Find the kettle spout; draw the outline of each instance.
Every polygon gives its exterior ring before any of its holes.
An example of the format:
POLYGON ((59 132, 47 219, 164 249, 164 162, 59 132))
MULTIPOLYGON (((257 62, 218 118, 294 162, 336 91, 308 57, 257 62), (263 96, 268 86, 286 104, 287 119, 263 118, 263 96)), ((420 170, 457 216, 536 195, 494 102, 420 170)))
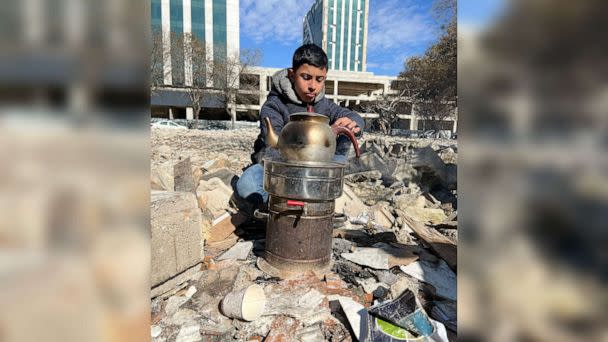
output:
POLYGON ((267 133, 265 139, 266 144, 271 147, 276 148, 277 148, 278 142, 278 137, 274 131, 274 130, 271 124, 270 118, 266 117, 264 119, 266 125, 267 131, 267 133))

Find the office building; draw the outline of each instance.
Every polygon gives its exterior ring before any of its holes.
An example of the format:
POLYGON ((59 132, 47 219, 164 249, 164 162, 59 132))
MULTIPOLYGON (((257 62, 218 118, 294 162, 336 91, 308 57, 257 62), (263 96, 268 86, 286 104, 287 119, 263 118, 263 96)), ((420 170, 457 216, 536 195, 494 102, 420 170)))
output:
MULTIPOLYGON (((239 57, 239 0, 151 0, 151 18, 153 38, 158 34, 162 34, 162 44, 165 50, 163 54, 163 84, 177 86, 192 86, 192 61, 190 55, 181 51, 190 47, 187 39, 180 40, 177 45, 170 40, 182 36, 192 36, 188 39, 196 39, 204 45, 208 59, 224 59, 228 56, 239 57)), ((213 80, 207 79, 207 86, 212 86, 213 80)))
POLYGON ((303 20, 303 43, 313 43, 321 47, 326 51, 330 70, 349 71, 366 71, 367 33, 369 0, 316 0, 303 20))

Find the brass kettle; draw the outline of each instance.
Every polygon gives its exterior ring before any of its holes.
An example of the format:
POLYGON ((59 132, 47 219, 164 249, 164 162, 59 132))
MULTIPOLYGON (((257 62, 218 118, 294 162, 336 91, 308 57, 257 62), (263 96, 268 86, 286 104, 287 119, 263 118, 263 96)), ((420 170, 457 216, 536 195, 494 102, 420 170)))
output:
POLYGON ((264 118, 267 129, 266 144, 271 147, 278 149, 282 157, 288 161, 302 161, 325 162, 332 161, 336 150, 336 136, 342 134, 348 136, 355 149, 356 156, 360 157, 360 150, 355 137, 352 131, 345 127, 330 127, 328 117, 320 114, 309 112, 293 113, 289 118, 289 122, 282 129, 279 136, 273 130, 269 117, 264 118))

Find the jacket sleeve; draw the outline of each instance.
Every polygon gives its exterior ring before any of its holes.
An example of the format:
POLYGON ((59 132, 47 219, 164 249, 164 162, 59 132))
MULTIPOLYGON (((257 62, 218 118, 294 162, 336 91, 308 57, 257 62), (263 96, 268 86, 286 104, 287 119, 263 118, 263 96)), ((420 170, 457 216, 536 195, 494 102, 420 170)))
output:
POLYGON ((352 120, 355 121, 361 130, 356 136, 361 137, 365 127, 365 123, 362 117, 357 113, 346 108, 340 106, 336 104, 332 101, 328 100, 330 124, 332 124, 338 119, 343 117, 347 117, 352 120))

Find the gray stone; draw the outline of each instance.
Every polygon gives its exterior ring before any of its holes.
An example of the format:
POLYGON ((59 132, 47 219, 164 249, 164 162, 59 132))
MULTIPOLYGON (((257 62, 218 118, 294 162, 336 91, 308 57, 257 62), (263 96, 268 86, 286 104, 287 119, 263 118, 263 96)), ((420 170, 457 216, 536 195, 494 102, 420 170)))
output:
POLYGON ((253 241, 242 241, 244 242, 239 242, 232 247, 216 259, 219 260, 232 259, 241 260, 246 260, 253 247, 253 241))
POLYGON ((360 265, 370 267, 377 269, 389 269, 389 260, 388 256, 385 252, 378 248, 361 247, 363 248, 357 248, 354 252, 350 253, 342 253, 341 257, 345 259, 353 262, 360 265))
POLYGON ((230 170, 231 169, 225 168, 220 168, 222 169, 215 170, 211 172, 205 173, 203 175, 201 179, 202 180, 207 181, 213 178, 219 178, 225 185, 230 186, 231 186, 232 179, 237 175, 230 170))
POLYGON ((202 336, 200 332, 200 328, 201 328, 199 324, 195 324, 191 325, 186 325, 181 328, 174 342, 195 342, 202 341, 202 336))
POLYGON ((192 165, 189 157, 184 159, 177 162, 174 166, 174 191, 195 192, 196 188, 196 185, 194 181, 192 170, 192 165))
POLYGON ((204 239, 202 233, 202 216, 195 197, 193 193, 152 191, 151 198, 151 284, 155 286, 198 263, 202 261, 204 255, 203 251, 204 239))
POLYGON ((372 293, 379 287, 383 287, 387 288, 390 287, 386 284, 377 281, 373 278, 365 278, 363 279, 357 279, 357 283, 361 286, 362 286, 365 292, 368 293, 372 293))
POLYGON ((400 266, 401 271, 417 279, 427 283, 435 287, 438 296, 456 301, 457 285, 456 276, 444 260, 439 260, 435 263, 423 260, 419 260, 406 266, 400 266))
POLYGON ((223 183, 219 178, 211 178, 209 181, 201 180, 196 191, 196 196, 198 200, 198 204, 201 209, 207 209, 211 213, 212 219, 216 219, 220 217, 228 211, 230 207, 229 201, 233 193, 233 189, 223 183))
POLYGON ((340 255, 343 253, 347 253, 351 251, 351 250, 354 246, 354 243, 348 240, 340 238, 333 238, 332 243, 332 249, 335 254, 340 255))
POLYGON ((151 190, 172 191, 174 190, 174 183, 173 164, 170 162, 164 162, 162 163, 156 163, 151 166, 151 190))
POLYGON ((399 276, 396 275, 389 271, 385 270, 377 270, 373 272, 374 274, 380 282, 384 283, 390 286, 397 282, 399 280, 399 276))
POLYGON ((168 317, 173 316, 178 310, 181 305, 188 301, 188 298, 181 296, 173 296, 169 298, 168 298, 166 302, 165 308, 165 312, 168 317))

